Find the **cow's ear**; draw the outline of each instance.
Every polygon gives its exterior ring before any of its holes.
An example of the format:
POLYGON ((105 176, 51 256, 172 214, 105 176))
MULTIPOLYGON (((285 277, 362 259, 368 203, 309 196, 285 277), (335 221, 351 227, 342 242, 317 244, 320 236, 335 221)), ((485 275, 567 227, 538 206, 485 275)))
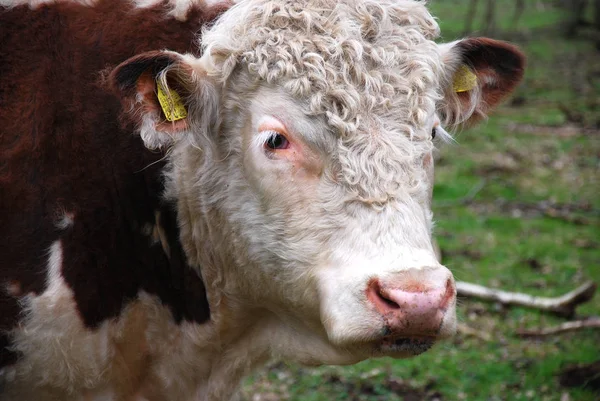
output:
POLYGON ((112 90, 122 100, 124 117, 136 125, 147 148, 154 149, 167 147, 194 129, 194 119, 201 120, 204 116, 194 115, 213 108, 197 104, 213 94, 201 64, 198 59, 191 56, 168 51, 153 51, 134 56, 117 66, 109 75, 109 80, 112 90))
POLYGON ((454 125, 462 124, 469 125, 485 117, 487 113, 514 90, 523 77, 525 66, 525 55, 515 46, 508 43, 487 38, 469 38, 458 41, 440 45, 445 69, 445 76, 443 82, 445 94, 445 98, 440 107, 440 111, 446 123, 454 125))

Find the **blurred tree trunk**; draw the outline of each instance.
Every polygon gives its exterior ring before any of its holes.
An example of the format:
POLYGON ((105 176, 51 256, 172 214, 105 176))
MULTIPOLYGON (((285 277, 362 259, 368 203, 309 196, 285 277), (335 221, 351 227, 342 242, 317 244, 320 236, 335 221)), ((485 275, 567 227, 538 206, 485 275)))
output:
POLYGON ((525 0, 516 0, 515 3, 515 8, 513 16, 512 25, 513 29, 517 27, 520 19, 524 11, 525 7, 525 0))
POLYGON ((594 3, 594 12, 593 19, 594 17, 593 25, 596 31, 596 41, 595 39, 597 49, 600 50, 600 0, 595 0, 594 3))
POLYGON ((496 30, 496 15, 495 17, 496 11, 496 0, 487 0, 485 14, 485 21, 484 19, 485 27, 483 31, 486 35, 494 36, 496 30))
POLYGON ((567 14, 565 28, 565 35, 570 38, 575 36, 580 25, 584 23, 584 18, 583 18, 586 6, 587 6, 587 0, 562 0, 562 7, 568 12, 567 14))
POLYGON ((478 0, 470 0, 470 2, 466 19, 466 24, 464 30, 464 35, 467 35, 473 32, 473 24, 477 10, 478 0))

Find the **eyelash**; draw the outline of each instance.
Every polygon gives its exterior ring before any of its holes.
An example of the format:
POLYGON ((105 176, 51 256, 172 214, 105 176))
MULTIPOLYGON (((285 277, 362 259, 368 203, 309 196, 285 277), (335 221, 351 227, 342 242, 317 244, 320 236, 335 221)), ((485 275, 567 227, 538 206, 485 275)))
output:
POLYGON ((277 131, 270 131, 269 136, 264 143, 264 148, 269 151, 282 150, 289 148, 290 144, 288 139, 281 133, 277 131))

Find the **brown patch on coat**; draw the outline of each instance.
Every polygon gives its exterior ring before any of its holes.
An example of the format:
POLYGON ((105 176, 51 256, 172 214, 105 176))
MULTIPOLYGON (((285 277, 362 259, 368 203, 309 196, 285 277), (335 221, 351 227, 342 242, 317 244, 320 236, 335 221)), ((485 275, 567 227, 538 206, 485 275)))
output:
MULTIPOLYGON (((45 4, 33 9, 23 6, 0 10, 0 185, 0 256, 0 276, 2 280, 20 283, 22 293, 41 294, 46 287, 47 251, 60 234, 64 252, 63 276, 72 290, 83 322, 90 328, 97 327, 102 321, 117 316, 141 289, 158 296, 171 309, 175 319, 203 322, 210 317, 202 279, 186 263, 181 246, 173 207, 161 202, 163 154, 148 151, 133 133, 135 127, 131 121, 118 122, 120 103, 101 82, 99 72, 141 52, 164 49, 198 54, 199 50, 198 34, 202 25, 213 19, 225 9, 226 4, 204 10, 192 7, 184 22, 168 17, 169 6, 165 3, 146 9, 135 9, 130 1, 100 0, 93 8, 67 2, 45 4), (151 246, 139 229, 148 223, 155 224, 155 210, 161 210, 161 223, 171 250, 171 259, 167 258, 161 246, 151 246), (77 216, 77 224, 64 231, 56 227, 56 210, 67 210, 77 216)), ((16 361, 16 355, 6 349, 9 344, 7 332, 17 324, 20 308, 17 298, 0 291, 0 367, 16 361)))

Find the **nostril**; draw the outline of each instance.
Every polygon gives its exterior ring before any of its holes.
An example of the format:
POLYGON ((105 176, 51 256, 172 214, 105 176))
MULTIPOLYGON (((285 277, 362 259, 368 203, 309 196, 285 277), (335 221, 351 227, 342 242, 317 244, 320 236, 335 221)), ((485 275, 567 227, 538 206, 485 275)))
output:
POLYGON ((398 304, 391 300, 386 297, 384 293, 380 290, 378 293, 379 298, 391 309, 400 309, 400 307, 398 304))
POLYGON ((445 267, 436 268, 408 269, 381 277, 371 277, 365 289, 368 304, 389 329, 387 336, 394 338, 417 337, 438 337, 445 323, 452 326, 454 317, 454 308, 456 301, 456 287, 453 277, 445 267))
POLYGON ((446 283, 446 290, 442 298, 440 305, 440 309, 446 309, 456 297, 456 290, 452 279, 450 278, 449 278, 446 283))
POLYGON ((376 307, 381 313, 384 313, 400 309, 400 306, 395 302, 389 298, 383 290, 378 280, 374 279, 369 284, 367 288, 367 297, 376 307))

